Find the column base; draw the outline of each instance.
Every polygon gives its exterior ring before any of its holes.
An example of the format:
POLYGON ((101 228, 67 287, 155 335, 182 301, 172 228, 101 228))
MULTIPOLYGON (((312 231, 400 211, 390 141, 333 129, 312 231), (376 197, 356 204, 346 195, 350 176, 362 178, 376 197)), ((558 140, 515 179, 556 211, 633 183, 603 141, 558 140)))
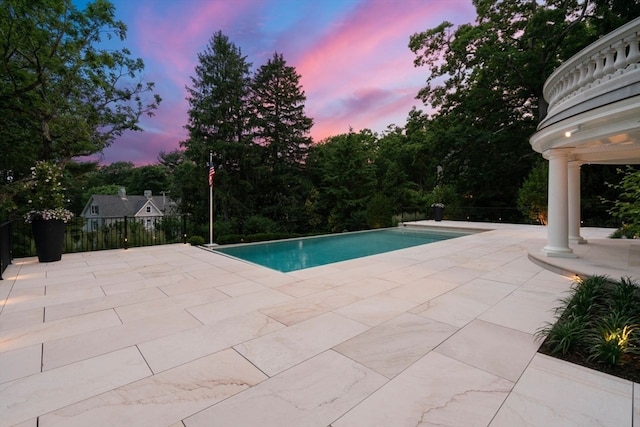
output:
POLYGON ((570 248, 566 248, 554 247, 547 246, 542 249, 542 251, 546 256, 550 257, 573 258, 577 258, 577 256, 570 248))

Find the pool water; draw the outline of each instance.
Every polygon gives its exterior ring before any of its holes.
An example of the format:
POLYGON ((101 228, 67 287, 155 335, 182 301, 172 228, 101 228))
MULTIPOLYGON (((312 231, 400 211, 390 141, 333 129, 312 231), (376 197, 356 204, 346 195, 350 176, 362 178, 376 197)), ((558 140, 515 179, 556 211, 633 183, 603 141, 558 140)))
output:
POLYGON ((282 272, 288 272, 367 256, 468 235, 471 232, 461 231, 421 230, 402 228, 390 228, 370 231, 345 233, 306 238, 250 244, 246 244, 214 248, 219 252, 282 272))

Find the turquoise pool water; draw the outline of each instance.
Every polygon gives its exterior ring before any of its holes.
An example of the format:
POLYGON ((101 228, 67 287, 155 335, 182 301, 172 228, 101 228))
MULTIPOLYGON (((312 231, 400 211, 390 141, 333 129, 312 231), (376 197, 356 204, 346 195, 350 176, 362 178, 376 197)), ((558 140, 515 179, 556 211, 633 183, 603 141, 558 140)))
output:
POLYGON ((430 230, 425 231, 403 228, 394 228, 369 231, 345 233, 306 238, 270 242, 219 247, 215 250, 250 262, 283 272, 288 272, 342 261, 435 242, 467 235, 471 232, 430 230))

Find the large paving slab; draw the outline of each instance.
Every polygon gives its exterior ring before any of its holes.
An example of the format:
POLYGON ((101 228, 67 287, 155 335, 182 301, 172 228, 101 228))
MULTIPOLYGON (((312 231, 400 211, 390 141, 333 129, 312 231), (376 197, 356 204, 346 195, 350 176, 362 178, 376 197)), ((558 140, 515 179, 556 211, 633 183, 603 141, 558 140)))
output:
POLYGON ((233 351, 228 349, 219 353, 213 354, 156 375, 126 384, 107 392, 71 405, 41 417, 39 427, 74 427, 99 426, 103 427, 142 426, 159 426, 172 424, 263 381, 266 376, 233 351))
POLYGON ((150 376, 151 372, 138 350, 134 346, 125 349, 79 362, 39 374, 27 376, 10 382, 0 384, 0 419, 4 425, 10 426, 100 394, 142 378, 150 376))
POLYGON ((538 354, 534 359, 490 425, 491 427, 532 426, 631 426, 633 413, 633 383, 624 380, 560 361, 554 358, 538 354))
POLYGON ((380 387, 386 382, 386 378, 333 351, 327 351, 311 359, 221 403, 185 419, 184 424, 188 427, 198 427, 259 426, 263 427, 302 426, 326 426, 380 387))
POLYGON ((242 314, 212 323, 189 329, 183 332, 172 334, 139 344, 138 346, 152 370, 157 373, 242 343, 285 327, 276 321, 256 311, 242 314))
POLYGON ((403 371, 427 353, 439 345, 457 331, 456 327, 408 313, 404 313, 334 347, 335 350, 384 375, 391 378, 403 371))
POLYGON ((343 417, 332 423, 332 427, 357 426, 367 426, 371 427, 436 425, 461 426, 487 426, 513 387, 513 383, 504 379, 434 352, 432 351, 370 396, 343 417))
POLYGON ((269 376, 273 376, 281 372, 331 348, 369 329, 364 325, 334 313, 327 313, 322 315, 294 325, 234 346, 235 349, 269 376))

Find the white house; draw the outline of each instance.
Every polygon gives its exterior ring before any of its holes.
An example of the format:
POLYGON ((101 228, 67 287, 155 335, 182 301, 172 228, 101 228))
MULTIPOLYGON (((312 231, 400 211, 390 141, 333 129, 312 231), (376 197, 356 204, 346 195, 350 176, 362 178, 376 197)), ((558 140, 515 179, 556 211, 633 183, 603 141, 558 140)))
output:
POLYGON ((127 196, 124 188, 120 188, 118 195, 92 195, 85 206, 82 211, 81 216, 86 219, 85 228, 86 231, 95 231, 106 225, 123 220, 125 216, 133 220, 141 222, 147 230, 153 229, 156 221, 166 215, 173 215, 177 214, 177 206, 175 202, 165 196, 153 196, 151 191, 147 190, 144 195, 133 195, 127 196))

